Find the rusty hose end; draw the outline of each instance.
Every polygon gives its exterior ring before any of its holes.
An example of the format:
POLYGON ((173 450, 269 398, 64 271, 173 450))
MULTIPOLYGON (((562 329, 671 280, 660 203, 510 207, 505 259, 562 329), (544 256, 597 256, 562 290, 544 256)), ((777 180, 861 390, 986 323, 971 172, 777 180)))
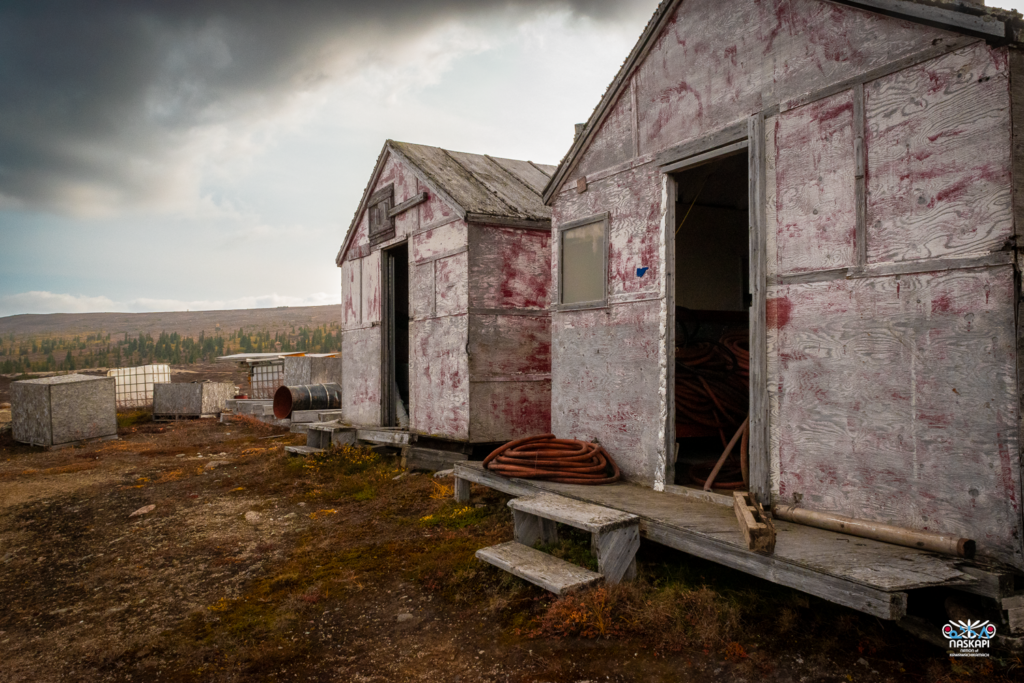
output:
POLYGON ((973 540, 965 538, 960 538, 957 543, 957 552, 958 556, 968 559, 972 559, 975 557, 976 549, 976 542, 973 540))
POLYGON ((282 386, 275 391, 273 402, 273 406, 274 416, 278 419, 285 419, 291 415, 293 403, 292 391, 288 387, 282 386))

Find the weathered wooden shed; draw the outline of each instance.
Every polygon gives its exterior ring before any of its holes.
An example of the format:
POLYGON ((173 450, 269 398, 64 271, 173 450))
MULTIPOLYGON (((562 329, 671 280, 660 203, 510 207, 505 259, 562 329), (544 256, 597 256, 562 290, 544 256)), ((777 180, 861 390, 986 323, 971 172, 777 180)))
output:
POLYGON ((598 439, 637 487, 579 487, 506 481, 466 462, 456 475, 519 495, 542 489, 638 514, 646 537, 892 620, 906 614, 906 590, 949 584, 998 598, 1014 584, 959 562, 782 522, 772 557, 747 552, 730 513, 687 485, 682 466, 693 436, 677 428, 677 334, 738 325, 749 343, 749 489, 762 500, 976 540, 979 559, 1012 574, 1024 570, 1021 498, 1021 357, 1019 236, 1024 230, 1024 69, 1021 15, 966 2, 924 3, 899 0, 664 0, 545 190, 552 216, 552 431, 562 438, 598 439))
POLYGON ((422 441, 432 440, 435 445, 492 443, 548 430, 550 423, 550 211, 540 196, 555 168, 528 162, 460 152, 388 140, 384 146, 336 261, 342 278, 343 415, 346 422, 363 427, 398 427, 422 441))

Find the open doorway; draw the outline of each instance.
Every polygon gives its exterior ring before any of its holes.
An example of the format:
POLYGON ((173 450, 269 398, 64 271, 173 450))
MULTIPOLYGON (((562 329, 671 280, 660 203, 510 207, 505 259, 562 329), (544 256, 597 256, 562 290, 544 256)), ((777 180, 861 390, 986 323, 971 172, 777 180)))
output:
POLYGON ((748 485, 749 401, 749 309, 750 305, 749 204, 748 158, 745 149, 672 174, 677 192, 675 208, 675 421, 677 453, 675 467, 675 484, 703 488, 710 478, 715 490, 746 490, 748 485))
POLYGON ((408 409, 409 403, 409 301, 408 246, 404 243, 384 251, 382 255, 383 281, 382 342, 382 383, 381 426, 407 429, 409 425, 408 409))

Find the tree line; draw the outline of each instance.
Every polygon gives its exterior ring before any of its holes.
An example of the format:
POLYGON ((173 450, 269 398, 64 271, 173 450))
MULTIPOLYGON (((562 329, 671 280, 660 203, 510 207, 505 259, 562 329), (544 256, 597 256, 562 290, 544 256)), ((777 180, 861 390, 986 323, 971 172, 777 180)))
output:
POLYGON ((112 339, 111 332, 69 336, 50 336, 19 339, 12 333, 0 339, 0 374, 36 372, 70 371, 79 369, 128 367, 157 363, 177 365, 211 361, 220 356, 238 353, 284 352, 333 353, 341 350, 341 331, 337 323, 313 327, 301 326, 282 331, 255 330, 242 328, 226 334, 219 332, 209 337, 202 331, 197 338, 175 332, 161 332, 154 338, 150 333, 141 333, 136 336, 125 333, 122 338, 112 339))

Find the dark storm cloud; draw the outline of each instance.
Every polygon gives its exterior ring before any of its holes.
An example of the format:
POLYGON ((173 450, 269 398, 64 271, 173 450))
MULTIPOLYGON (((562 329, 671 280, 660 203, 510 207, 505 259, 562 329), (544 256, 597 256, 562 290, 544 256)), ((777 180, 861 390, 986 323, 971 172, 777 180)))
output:
POLYGON ((449 20, 502 11, 515 20, 541 10, 564 8, 599 19, 613 20, 626 4, 612 0, 525 0, 486 3, 479 0, 329 2, 325 0, 116 2, 52 2, 29 0, 0 5, 0 199, 37 208, 73 210, 80 192, 103 195, 112 203, 131 203, 156 192, 168 165, 197 128, 272 112, 286 97, 339 74, 324 72, 332 64, 364 65, 386 55, 389 47, 449 20))

